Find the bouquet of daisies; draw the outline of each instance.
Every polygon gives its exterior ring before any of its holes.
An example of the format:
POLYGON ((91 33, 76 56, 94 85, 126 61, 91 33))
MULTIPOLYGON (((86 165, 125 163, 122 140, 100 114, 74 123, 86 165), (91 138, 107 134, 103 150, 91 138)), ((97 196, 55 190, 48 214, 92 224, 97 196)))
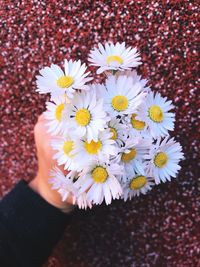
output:
POLYGON ((105 73, 104 83, 91 83, 92 78, 85 65, 79 61, 65 60, 62 70, 58 65, 53 64, 40 70, 40 74, 37 78, 37 91, 42 94, 50 93, 50 101, 46 103, 47 110, 45 114, 48 121, 47 125, 49 133, 54 137, 51 146, 55 151, 54 157, 57 161, 58 166, 62 166, 64 171, 57 167, 50 172, 52 188, 58 191, 64 202, 71 193, 78 208, 85 208, 100 204, 104 201, 107 205, 111 203, 113 199, 122 199, 127 200, 151 190, 153 186, 170 180, 175 177, 180 169, 179 162, 183 157, 181 145, 168 135, 174 128, 175 114, 171 111, 173 107, 172 102, 158 93, 152 92, 145 79, 138 75, 135 68, 141 64, 141 59, 136 48, 125 47, 125 43, 106 43, 104 47, 101 43, 89 53, 89 62, 98 68, 97 74, 105 73))

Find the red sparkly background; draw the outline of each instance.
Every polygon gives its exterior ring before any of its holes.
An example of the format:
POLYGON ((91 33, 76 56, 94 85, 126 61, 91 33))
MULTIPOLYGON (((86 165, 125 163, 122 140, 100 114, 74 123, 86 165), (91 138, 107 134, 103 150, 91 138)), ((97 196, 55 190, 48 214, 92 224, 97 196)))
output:
POLYGON ((74 217, 71 225, 67 228, 63 238, 56 248, 45 266, 65 267, 166 267, 200 267, 200 188, 198 167, 199 149, 197 145, 199 124, 197 120, 198 116, 198 95, 197 91, 199 59, 197 47, 199 39, 198 23, 199 1, 127 1, 99 1, 91 0, 77 1, 49 0, 44 1, 30 0, 1 0, 0 22, 1 26, 1 51, 0 62, 1 66, 0 77, 1 81, 0 104, 0 144, 1 160, 0 195, 2 196, 7 192, 22 178, 29 180, 34 177, 37 167, 33 134, 33 127, 39 114, 45 109, 45 97, 35 93, 35 76, 40 68, 53 62, 58 64, 65 58, 80 59, 86 62, 89 49, 99 42, 110 40, 119 42, 126 41, 127 45, 137 46, 141 53, 143 64, 140 68, 140 73, 147 79, 154 90, 159 90, 163 95, 171 99, 176 106, 176 128, 174 134, 183 146, 186 158, 182 165, 182 170, 177 178, 170 183, 163 184, 144 196, 127 203, 116 201, 110 206, 100 206, 88 212, 81 212, 74 217))

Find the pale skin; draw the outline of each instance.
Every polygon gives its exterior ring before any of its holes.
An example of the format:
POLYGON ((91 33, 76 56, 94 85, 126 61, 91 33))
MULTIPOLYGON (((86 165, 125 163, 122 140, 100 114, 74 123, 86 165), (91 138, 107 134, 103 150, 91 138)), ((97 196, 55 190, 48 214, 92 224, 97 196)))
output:
MULTIPOLYGON (((36 176, 29 184, 30 187, 43 198, 49 203, 55 207, 66 213, 70 212, 73 208, 73 196, 68 197, 66 201, 63 202, 60 195, 56 190, 52 190, 48 180, 49 180, 50 176, 49 174, 51 169, 57 165, 56 161, 52 159, 55 152, 51 147, 52 136, 47 132, 47 128, 46 124, 47 122, 43 114, 39 117, 34 129, 34 135, 37 152, 38 164, 38 171, 36 176)), ((65 170, 65 175, 67 172, 65 170)))

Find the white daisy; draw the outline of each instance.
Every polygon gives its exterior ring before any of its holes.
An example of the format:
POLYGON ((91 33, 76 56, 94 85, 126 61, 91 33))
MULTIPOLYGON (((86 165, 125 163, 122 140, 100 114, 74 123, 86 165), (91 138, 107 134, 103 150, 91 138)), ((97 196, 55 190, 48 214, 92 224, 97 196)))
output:
MULTIPOLYGON (((142 172, 143 170, 143 166, 144 156, 148 153, 151 143, 152 142, 148 139, 144 139, 137 135, 138 136, 132 136, 130 135, 127 139, 124 144, 121 148, 119 153, 118 154, 118 158, 120 159, 120 163, 124 166, 126 172, 133 169, 137 172, 142 172)), ((126 173, 124 173, 123 177, 122 175, 122 180, 126 179, 126 173)))
POLYGON ((109 157, 117 154, 117 149, 115 145, 116 143, 115 141, 111 139, 112 135, 108 128, 100 133, 97 141, 92 140, 91 142, 88 142, 85 137, 80 140, 79 139, 75 141, 74 154, 75 152, 74 161, 78 163, 78 171, 82 170, 85 167, 92 162, 98 159, 103 160, 101 159, 108 160, 109 160, 109 157))
POLYGON ((119 199, 122 193, 122 189, 117 177, 122 174, 123 169, 122 168, 119 164, 114 163, 110 164, 105 163, 105 162, 98 161, 94 163, 87 166, 81 174, 79 180, 75 183, 77 183, 80 189, 79 191, 80 193, 87 192, 87 199, 93 203, 94 204, 99 204, 103 203, 104 198, 107 205, 111 203, 112 199, 119 199))
POLYGON ((147 176, 147 175, 144 170, 141 172, 135 173, 134 169, 133 171, 131 171, 127 172, 127 179, 122 184, 123 193, 122 198, 125 200, 123 201, 131 200, 133 196, 138 196, 141 194, 146 194, 147 192, 148 191, 152 189, 152 186, 154 186, 153 178, 147 176))
POLYGON ((66 94, 68 97, 72 98, 75 91, 75 90, 79 89, 84 90, 88 90, 88 88, 85 84, 93 79, 90 77, 86 77, 88 76, 90 72, 86 72, 87 66, 84 64, 81 65, 81 61, 80 60, 76 61, 68 60, 70 61, 66 60, 64 62, 64 72, 58 65, 52 64, 51 63, 51 67, 46 67, 41 70, 40 71, 40 75, 36 76, 37 80, 36 82, 37 84, 37 91, 40 93, 51 93, 51 94, 53 98, 58 95, 62 95, 66 94))
POLYGON ((122 141, 125 135, 127 135, 127 128, 126 124, 121 123, 119 119, 116 119, 114 118, 108 122, 108 127, 110 131, 112 134, 112 135, 111 139, 116 141, 117 143, 121 144, 122 141))
MULTIPOLYGON (((72 179, 71 178, 73 174, 72 172, 68 173, 68 174, 66 177, 63 173, 59 168, 55 167, 55 168, 51 170, 50 175, 49 183, 53 186, 52 187, 53 190, 57 190, 58 192, 61 196, 62 197, 62 201, 65 201, 70 195, 71 194, 77 194, 77 190, 76 189, 73 185, 72 179)), ((74 200, 75 202, 75 198, 74 196, 74 200)))
POLYGON ((74 152, 74 140, 72 140, 70 136, 65 136, 67 137, 61 137, 56 139, 52 141, 52 148, 58 152, 52 157, 57 160, 58 165, 63 165, 64 163, 64 169, 72 170, 76 170, 78 164, 79 163, 74 160, 75 153, 74 152))
POLYGON ((174 128, 175 114, 168 111, 170 111, 175 106, 171 105, 172 101, 167 101, 167 100, 166 96, 165 98, 161 97, 160 93, 156 92, 155 96, 153 92, 149 92, 143 104, 138 111, 138 119, 143 121, 148 125, 150 132, 153 137, 154 138, 163 137, 167 135, 169 130, 172 131, 174 128))
POLYGON ((63 133, 64 130, 66 125, 62 118, 63 118, 63 112, 65 108, 68 101, 65 97, 55 97, 54 100, 54 102, 47 102, 46 105, 47 111, 45 112, 45 116, 48 121, 48 123, 46 124, 48 128, 48 132, 52 134, 53 135, 57 135, 61 133, 63 133))
POLYGON ((181 145, 172 138, 168 136, 166 136, 162 142, 160 137, 156 142, 156 144, 152 146, 149 154, 144 156, 148 160, 149 160, 147 167, 148 172, 150 176, 154 177, 156 185, 162 182, 171 181, 171 177, 175 178, 177 174, 181 167, 180 168, 179 162, 184 158, 181 145))
POLYGON ((68 131, 72 131, 75 136, 80 137, 86 136, 88 142, 91 142, 91 140, 97 141, 98 139, 99 132, 104 130, 106 123, 108 120, 107 116, 103 108, 103 99, 97 99, 96 94, 94 90, 90 91, 84 92, 78 94, 72 99, 71 104, 67 106, 64 112, 64 119, 69 127, 68 131))
POLYGON ((136 117, 138 117, 137 113, 133 113, 127 116, 126 117, 126 121, 130 124, 131 128, 132 128, 138 132, 140 132, 144 130, 145 130, 146 126, 147 127, 145 122, 140 120, 138 120, 138 118, 136 117))
POLYGON ((132 113, 134 114, 130 114, 126 116, 125 115, 124 122, 127 126, 127 127, 132 135, 135 135, 140 134, 141 137, 145 138, 149 138, 151 137, 148 126, 146 125, 148 124, 143 121, 139 120, 138 117, 137 113, 132 113))
POLYGON ((109 113, 109 115, 112 117, 120 115, 131 114, 141 105, 146 94, 145 92, 141 92, 141 88, 135 84, 133 82, 133 78, 122 75, 121 75, 117 77, 113 76, 109 76, 106 80, 106 90, 104 90, 104 96, 103 94, 105 110, 109 113))
POLYGON ((137 66, 141 64, 140 59, 141 61, 141 59, 138 52, 136 48, 132 48, 130 47, 126 48, 124 42, 121 44, 117 42, 115 45, 112 43, 106 43, 104 48, 103 44, 98 43, 98 48, 94 48, 94 49, 90 51, 89 58, 88 60, 90 61, 92 65, 100 67, 97 71, 97 75, 107 70, 122 71, 137 67, 137 66))

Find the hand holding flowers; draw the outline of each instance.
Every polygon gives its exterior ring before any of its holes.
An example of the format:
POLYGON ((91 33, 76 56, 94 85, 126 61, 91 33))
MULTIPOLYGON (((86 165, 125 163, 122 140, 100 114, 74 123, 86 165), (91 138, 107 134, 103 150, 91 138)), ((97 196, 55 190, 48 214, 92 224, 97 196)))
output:
POLYGON ((97 73, 106 72, 107 76, 103 84, 88 84, 92 79, 86 71, 86 66, 79 61, 64 61, 64 71, 58 66, 53 64, 49 67, 42 69, 37 77, 37 92, 42 93, 51 93, 51 100, 47 104, 46 118, 48 130, 52 135, 60 135, 51 144, 55 152, 54 158, 59 165, 70 172, 66 175, 56 168, 50 172, 51 177, 50 182, 54 189, 58 190, 64 202, 73 193, 75 202, 80 208, 85 208, 100 204, 104 201, 109 204, 115 199, 129 199, 140 194, 145 194, 156 184, 169 181, 176 176, 180 168, 179 163, 183 157, 182 148, 174 139, 169 137, 169 132, 174 129, 175 116, 172 111, 173 107, 172 102, 163 97, 158 92, 154 93, 147 84, 147 80, 141 78, 133 69, 142 63, 136 48, 126 48, 125 43, 119 44, 106 43, 105 47, 100 44, 90 52, 89 59, 92 65, 99 67, 97 73))

